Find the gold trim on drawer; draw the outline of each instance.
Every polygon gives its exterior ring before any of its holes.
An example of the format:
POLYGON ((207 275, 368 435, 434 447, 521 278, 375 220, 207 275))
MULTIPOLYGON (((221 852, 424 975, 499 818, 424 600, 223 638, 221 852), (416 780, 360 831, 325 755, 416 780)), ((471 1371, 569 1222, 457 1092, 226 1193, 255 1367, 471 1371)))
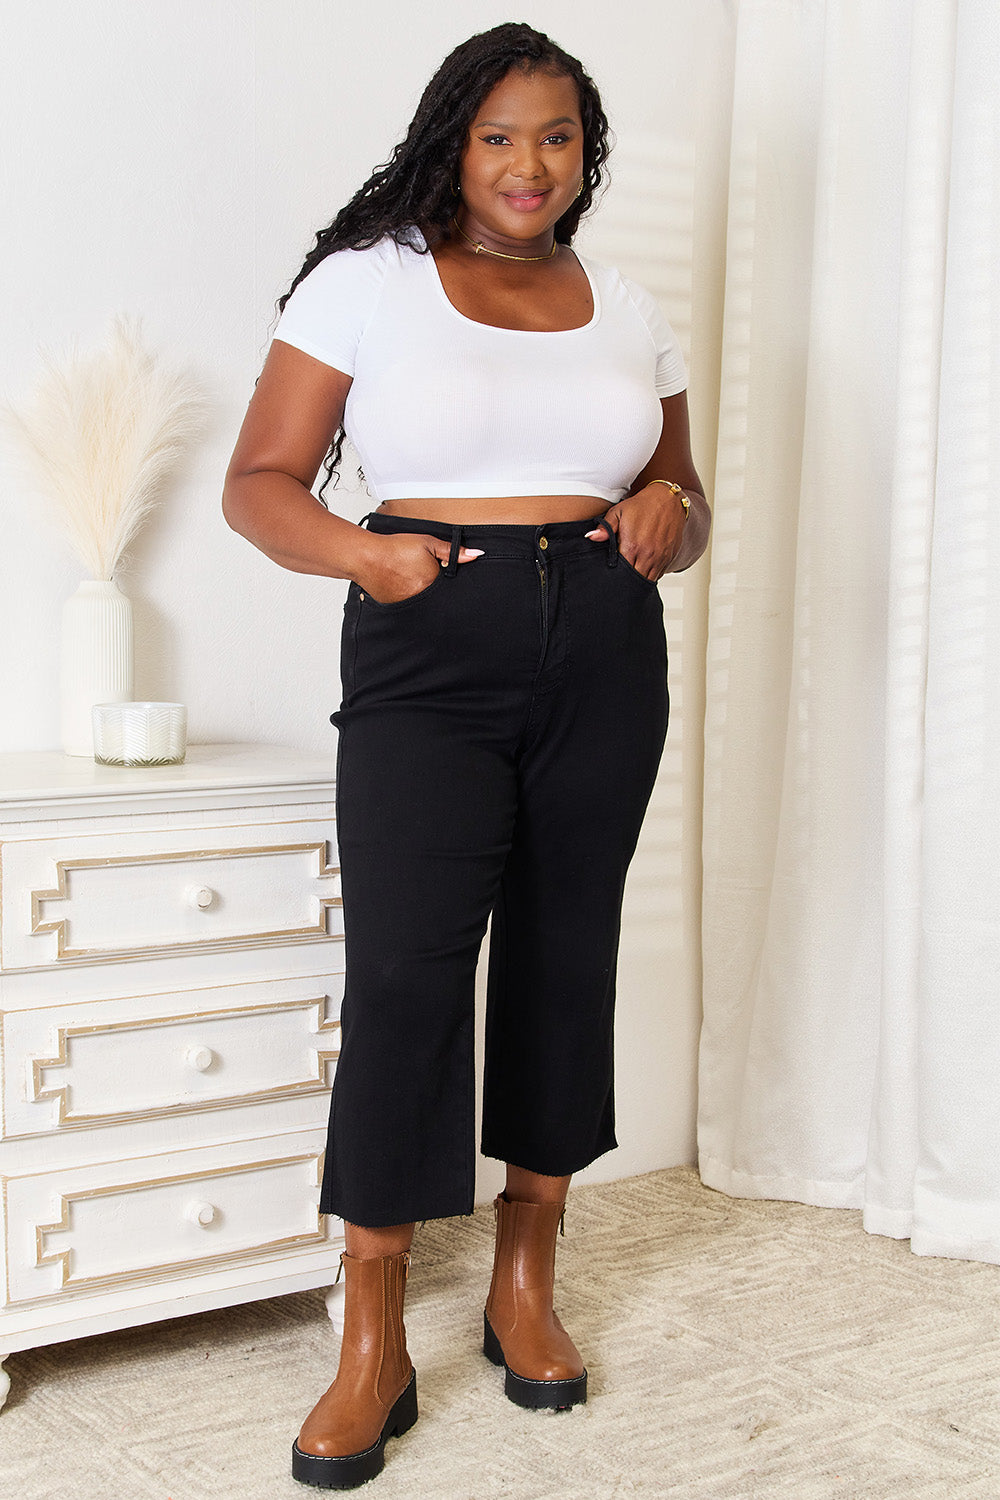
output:
POLYGON ((340 1030, 340 1019, 326 1016, 327 999, 325 995, 240 1007, 81 1026, 59 1026, 55 1057, 31 1058, 31 1103, 57 1101, 58 1109, 57 1127, 138 1121, 324 1092, 328 1088, 327 1065, 339 1059, 339 1048, 314 1048, 315 1075, 300 1081, 244 1093, 194 1099, 181 1103, 148 1108, 86 1114, 69 1109, 66 1096, 71 1083, 43 1085, 42 1072, 68 1065, 68 1042, 75 1036, 105 1035, 192 1023, 213 1022, 241 1016, 274 1014, 315 1010, 315 1037, 331 1036, 340 1030))
POLYGON ((71 948, 65 944, 67 917, 42 922, 41 906, 43 902, 68 899, 67 874, 74 870, 145 865, 155 866, 186 861, 250 858, 271 854, 316 853, 320 866, 314 879, 331 878, 339 873, 339 867, 327 864, 327 841, 278 845, 242 846, 220 849, 171 851, 150 854, 59 860, 55 861, 56 889, 31 891, 31 935, 55 933, 58 959, 115 956, 129 954, 150 954, 213 946, 295 940, 327 936, 325 913, 328 908, 342 906, 342 897, 317 895, 320 916, 314 925, 261 932, 233 933, 202 938, 186 937, 178 941, 105 948, 71 948))
POLYGON ((44 1248, 45 1235, 70 1230, 69 1213, 74 1202, 126 1194, 151 1188, 175 1186, 187 1182, 206 1182, 247 1172, 313 1163, 315 1183, 319 1184, 323 1152, 319 1151, 221 1168, 71 1192, 60 1195, 58 1221, 35 1226, 35 1269, 51 1265, 60 1266, 60 1285, 58 1291, 23 1300, 42 1300, 63 1290, 102 1289, 162 1278, 194 1269, 200 1273, 242 1261, 258 1259, 273 1253, 319 1246, 329 1242, 318 1207, 316 1213, 316 1229, 205 1257, 188 1256, 183 1259, 100 1276, 73 1277, 70 1268, 73 1247, 46 1254, 44 1248))

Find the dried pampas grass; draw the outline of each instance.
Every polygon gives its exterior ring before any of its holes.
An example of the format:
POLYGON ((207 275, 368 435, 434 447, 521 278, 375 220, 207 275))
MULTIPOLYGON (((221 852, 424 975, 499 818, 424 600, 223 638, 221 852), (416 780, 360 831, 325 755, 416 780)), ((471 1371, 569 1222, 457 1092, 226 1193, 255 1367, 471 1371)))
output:
POLYGON ((51 499, 68 538, 92 578, 110 580, 141 525, 161 495, 164 483, 187 444, 202 431, 208 407, 203 389, 187 374, 165 371, 143 345, 139 320, 119 315, 104 349, 82 355, 74 344, 63 357, 44 356, 43 372, 28 404, 19 409, 10 404, 0 408, 0 419, 12 438, 34 487, 51 499))

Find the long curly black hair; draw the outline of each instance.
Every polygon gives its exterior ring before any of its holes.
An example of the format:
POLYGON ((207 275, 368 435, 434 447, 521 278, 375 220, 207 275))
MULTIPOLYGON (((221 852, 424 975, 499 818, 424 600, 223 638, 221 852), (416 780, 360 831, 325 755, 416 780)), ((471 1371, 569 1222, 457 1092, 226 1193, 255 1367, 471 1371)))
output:
MULTIPOLYGON (((315 243, 278 306, 279 313, 300 281, 331 253, 344 249, 366 249, 388 235, 400 243, 412 244, 408 233, 415 225, 425 238, 425 250, 444 236, 460 202, 456 187, 460 160, 474 115, 485 97, 512 69, 543 70, 572 79, 577 86, 583 130, 583 188, 554 228, 556 242, 570 245, 582 216, 591 208, 610 149, 609 127, 596 86, 578 61, 544 34, 523 23, 510 22, 470 37, 447 56, 425 89, 405 137, 328 225, 317 232, 315 243)), ((345 433, 338 430, 324 464, 326 472, 319 498, 339 465, 345 433)))

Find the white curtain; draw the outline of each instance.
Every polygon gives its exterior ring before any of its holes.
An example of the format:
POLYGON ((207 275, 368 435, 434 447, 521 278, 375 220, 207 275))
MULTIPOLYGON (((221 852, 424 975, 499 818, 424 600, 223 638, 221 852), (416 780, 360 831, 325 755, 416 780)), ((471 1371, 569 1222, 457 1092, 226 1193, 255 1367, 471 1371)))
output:
POLYGON ((1000 1261, 1000 4, 994 0, 741 0, 738 7, 716 515, 709 611, 704 865, 704 1022, 700 1057, 699 1152, 703 1181, 729 1194, 862 1208, 868 1230, 910 1239, 915 1253, 1000 1261))

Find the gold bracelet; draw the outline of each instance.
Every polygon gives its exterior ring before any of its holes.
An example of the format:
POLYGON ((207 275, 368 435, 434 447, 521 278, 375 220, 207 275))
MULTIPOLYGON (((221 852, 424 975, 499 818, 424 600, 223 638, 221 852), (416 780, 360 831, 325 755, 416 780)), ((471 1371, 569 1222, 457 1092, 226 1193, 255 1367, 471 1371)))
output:
POLYGON ((679 499, 684 509, 686 519, 688 515, 691 507, 691 501, 680 486, 673 482, 666 479, 656 478, 647 482, 651 484, 660 484, 664 485, 674 493, 679 499))

